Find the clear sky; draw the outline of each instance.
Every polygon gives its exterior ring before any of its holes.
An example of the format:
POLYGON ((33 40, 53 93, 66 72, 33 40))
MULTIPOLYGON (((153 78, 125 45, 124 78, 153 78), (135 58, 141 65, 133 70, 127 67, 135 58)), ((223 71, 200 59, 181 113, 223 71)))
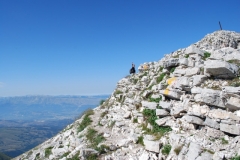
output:
POLYGON ((43 95, 82 95, 109 94, 113 92, 119 80, 129 74, 129 70, 133 61, 136 65, 136 67, 145 62, 157 61, 167 54, 180 48, 184 48, 202 39, 206 34, 211 33, 219 29, 218 21, 221 21, 223 29, 240 32, 240 0, 138 0, 0 0, 0 96, 43 95))

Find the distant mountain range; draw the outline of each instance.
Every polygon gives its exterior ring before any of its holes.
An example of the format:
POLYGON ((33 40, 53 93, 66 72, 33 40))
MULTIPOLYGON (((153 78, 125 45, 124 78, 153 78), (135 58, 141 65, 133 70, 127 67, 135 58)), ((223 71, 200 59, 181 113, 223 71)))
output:
POLYGON ((9 97, 0 97, 0 120, 33 120, 35 121, 51 119, 71 119, 78 115, 81 111, 83 106, 89 106, 89 107, 98 105, 102 99, 106 99, 110 95, 98 95, 94 96, 31 96, 9 97))
POLYGON ((32 96, 10 97, 0 97, 0 152, 5 154, 11 157, 15 157, 38 145, 47 139, 52 137, 73 121, 86 110, 92 108, 90 109, 97 107, 100 103, 100 101, 105 99, 109 97, 109 95, 97 95, 95 96, 32 96))

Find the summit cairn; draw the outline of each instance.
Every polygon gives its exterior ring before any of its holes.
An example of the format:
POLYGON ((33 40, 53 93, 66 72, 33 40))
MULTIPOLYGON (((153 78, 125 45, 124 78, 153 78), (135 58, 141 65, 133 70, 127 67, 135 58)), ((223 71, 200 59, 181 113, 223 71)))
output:
POLYGON ((96 108, 85 112, 85 114, 54 137, 48 140, 31 150, 15 158, 15 160, 54 159, 66 160, 75 159, 131 160, 212 160, 219 160, 235 158, 240 158, 240 69, 240 34, 235 32, 230 31, 220 30, 207 35, 200 41, 187 47, 165 55, 162 59, 156 62, 150 62, 142 64, 138 67, 139 73, 131 75, 120 80, 111 96, 102 104, 96 108))

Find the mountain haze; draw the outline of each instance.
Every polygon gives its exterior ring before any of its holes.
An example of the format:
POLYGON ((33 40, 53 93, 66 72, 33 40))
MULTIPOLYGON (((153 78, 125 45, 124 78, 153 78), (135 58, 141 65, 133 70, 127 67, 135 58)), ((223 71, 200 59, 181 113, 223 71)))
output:
POLYGON ((218 30, 212 33, 208 34, 202 39, 186 48, 182 48, 169 54, 167 54, 158 61, 154 62, 145 62, 138 67, 139 73, 122 78, 117 84, 116 88, 108 99, 101 105, 92 110, 88 110, 84 115, 68 126, 57 135, 25 153, 13 159, 15 160, 26 159, 32 160, 37 159, 44 159, 49 160, 58 159, 62 160, 73 159, 134 160, 171 160, 175 159, 186 160, 211 160, 240 159, 240 65, 240 34, 233 31, 218 30))

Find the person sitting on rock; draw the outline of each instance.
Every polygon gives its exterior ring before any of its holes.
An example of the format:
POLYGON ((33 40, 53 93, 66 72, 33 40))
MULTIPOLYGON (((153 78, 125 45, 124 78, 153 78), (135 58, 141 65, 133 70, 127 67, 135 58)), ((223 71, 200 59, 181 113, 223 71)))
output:
POLYGON ((132 64, 132 68, 130 70, 130 74, 135 74, 136 70, 135 72, 135 66, 133 62, 132 64))

